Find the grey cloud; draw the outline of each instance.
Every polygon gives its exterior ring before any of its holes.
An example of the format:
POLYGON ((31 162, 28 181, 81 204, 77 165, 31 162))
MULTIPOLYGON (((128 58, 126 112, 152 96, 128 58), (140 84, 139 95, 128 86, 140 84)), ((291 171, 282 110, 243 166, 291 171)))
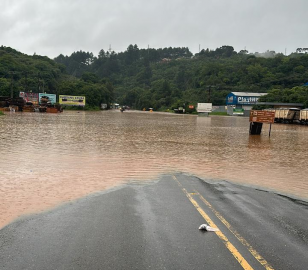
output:
POLYGON ((189 1, 179 0, 157 1, 139 0, 116 0, 112 1, 100 0, 55 0, 51 1, 31 0, 0 0, 1 4, 0 17, 1 28, 0 35, 0 44, 12 47, 22 52, 30 54, 35 53, 55 57, 61 53, 68 55, 77 50, 90 51, 97 55, 100 49, 108 50, 109 43, 116 52, 124 51, 129 44, 136 44, 141 48, 145 48, 149 45, 156 48, 170 46, 188 46, 194 53, 198 51, 198 47, 214 49, 223 45, 231 45, 237 50, 247 48, 250 52, 272 50, 283 52, 288 47, 288 52, 295 51, 297 47, 307 47, 308 43, 306 15, 308 1, 304 0, 231 0, 193 0, 189 1))

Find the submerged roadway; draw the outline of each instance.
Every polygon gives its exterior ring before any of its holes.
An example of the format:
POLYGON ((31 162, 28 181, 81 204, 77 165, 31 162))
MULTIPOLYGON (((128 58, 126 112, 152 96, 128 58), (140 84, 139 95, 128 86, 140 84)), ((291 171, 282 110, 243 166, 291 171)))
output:
POLYGON ((158 181, 132 183, 71 202, 46 212, 24 217, 8 225, 0 230, 0 269, 10 270, 21 269, 66 269, 229 269, 307 269, 308 261, 308 203, 292 199, 272 193, 232 184, 226 181, 216 182, 206 182, 193 176, 180 174, 162 176, 158 181), (198 227, 205 223, 220 230, 216 232, 200 231, 198 227))

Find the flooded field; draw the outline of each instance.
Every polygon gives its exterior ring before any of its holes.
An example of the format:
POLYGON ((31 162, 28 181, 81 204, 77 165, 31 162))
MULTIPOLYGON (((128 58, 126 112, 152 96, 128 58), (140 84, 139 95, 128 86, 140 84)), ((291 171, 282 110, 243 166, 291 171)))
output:
POLYGON ((254 186, 308 200, 308 169, 307 165, 308 155, 307 146, 308 126, 273 124, 271 137, 268 136, 269 125, 264 125, 262 136, 249 136, 249 125, 248 118, 215 116, 207 117, 200 117, 188 115, 175 115, 160 113, 126 111, 85 112, 66 111, 62 114, 12 113, 0 117, 0 228, 21 215, 47 209, 61 203, 98 191, 130 181, 147 180, 156 179, 160 174, 178 172, 193 174, 205 179, 218 180, 226 180, 241 184, 254 186))

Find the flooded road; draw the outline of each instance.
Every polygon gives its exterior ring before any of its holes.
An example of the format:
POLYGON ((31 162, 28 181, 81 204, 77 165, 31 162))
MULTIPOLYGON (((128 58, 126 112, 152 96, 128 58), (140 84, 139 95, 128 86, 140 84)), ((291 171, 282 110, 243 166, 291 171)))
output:
POLYGON ((308 175, 306 142, 308 135, 308 126, 273 124, 270 139, 268 135, 269 125, 264 125, 262 136, 249 136, 249 125, 248 118, 238 117, 223 117, 219 116, 203 117, 157 113, 127 111, 122 114, 118 111, 86 112, 65 111, 61 114, 13 113, 0 117, 0 228, 21 215, 47 209, 61 203, 98 191, 130 181, 156 179, 160 174, 179 172, 192 174, 205 179, 226 180, 236 183, 253 186, 308 200, 308 175))

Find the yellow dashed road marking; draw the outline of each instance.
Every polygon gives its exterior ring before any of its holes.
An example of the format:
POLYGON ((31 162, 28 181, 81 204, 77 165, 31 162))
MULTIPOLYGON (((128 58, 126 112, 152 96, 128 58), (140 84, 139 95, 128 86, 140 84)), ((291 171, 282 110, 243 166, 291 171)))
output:
MULTIPOLYGON (((224 234, 220 231, 215 231, 216 235, 221 239, 227 248, 235 258, 245 270, 253 270, 253 269, 240 253, 233 245, 224 234)), ((218 227, 216 225, 211 219, 191 196, 186 190, 185 188, 181 188, 191 202, 195 207, 201 215, 207 222, 211 227, 216 228, 218 227)), ((172 177, 178 182, 180 186, 182 186, 179 182, 175 176, 172 177)))
POLYGON ((198 195, 200 198, 208 207, 217 217, 229 230, 240 242, 244 245, 260 264, 264 266, 267 270, 274 270, 270 264, 250 245, 237 231, 233 228, 232 227, 219 212, 215 210, 212 206, 203 196, 198 193, 198 195))
MULTIPOLYGON (((215 210, 211 204, 200 194, 195 190, 195 192, 189 193, 185 189, 175 176, 172 177, 178 184, 182 189, 185 194, 201 215, 207 222, 211 227, 218 228, 215 224, 199 205, 192 197, 191 195, 198 195, 199 197, 205 204, 216 216, 228 229, 240 242, 244 246, 245 246, 252 255, 261 265, 265 267, 266 270, 275 270, 255 249, 237 232, 219 212, 215 210)), ((214 233, 216 233, 219 238, 223 241, 225 245, 231 253, 234 256, 244 269, 253 269, 243 257, 239 252, 229 241, 225 235, 222 232, 218 231, 214 233)))

